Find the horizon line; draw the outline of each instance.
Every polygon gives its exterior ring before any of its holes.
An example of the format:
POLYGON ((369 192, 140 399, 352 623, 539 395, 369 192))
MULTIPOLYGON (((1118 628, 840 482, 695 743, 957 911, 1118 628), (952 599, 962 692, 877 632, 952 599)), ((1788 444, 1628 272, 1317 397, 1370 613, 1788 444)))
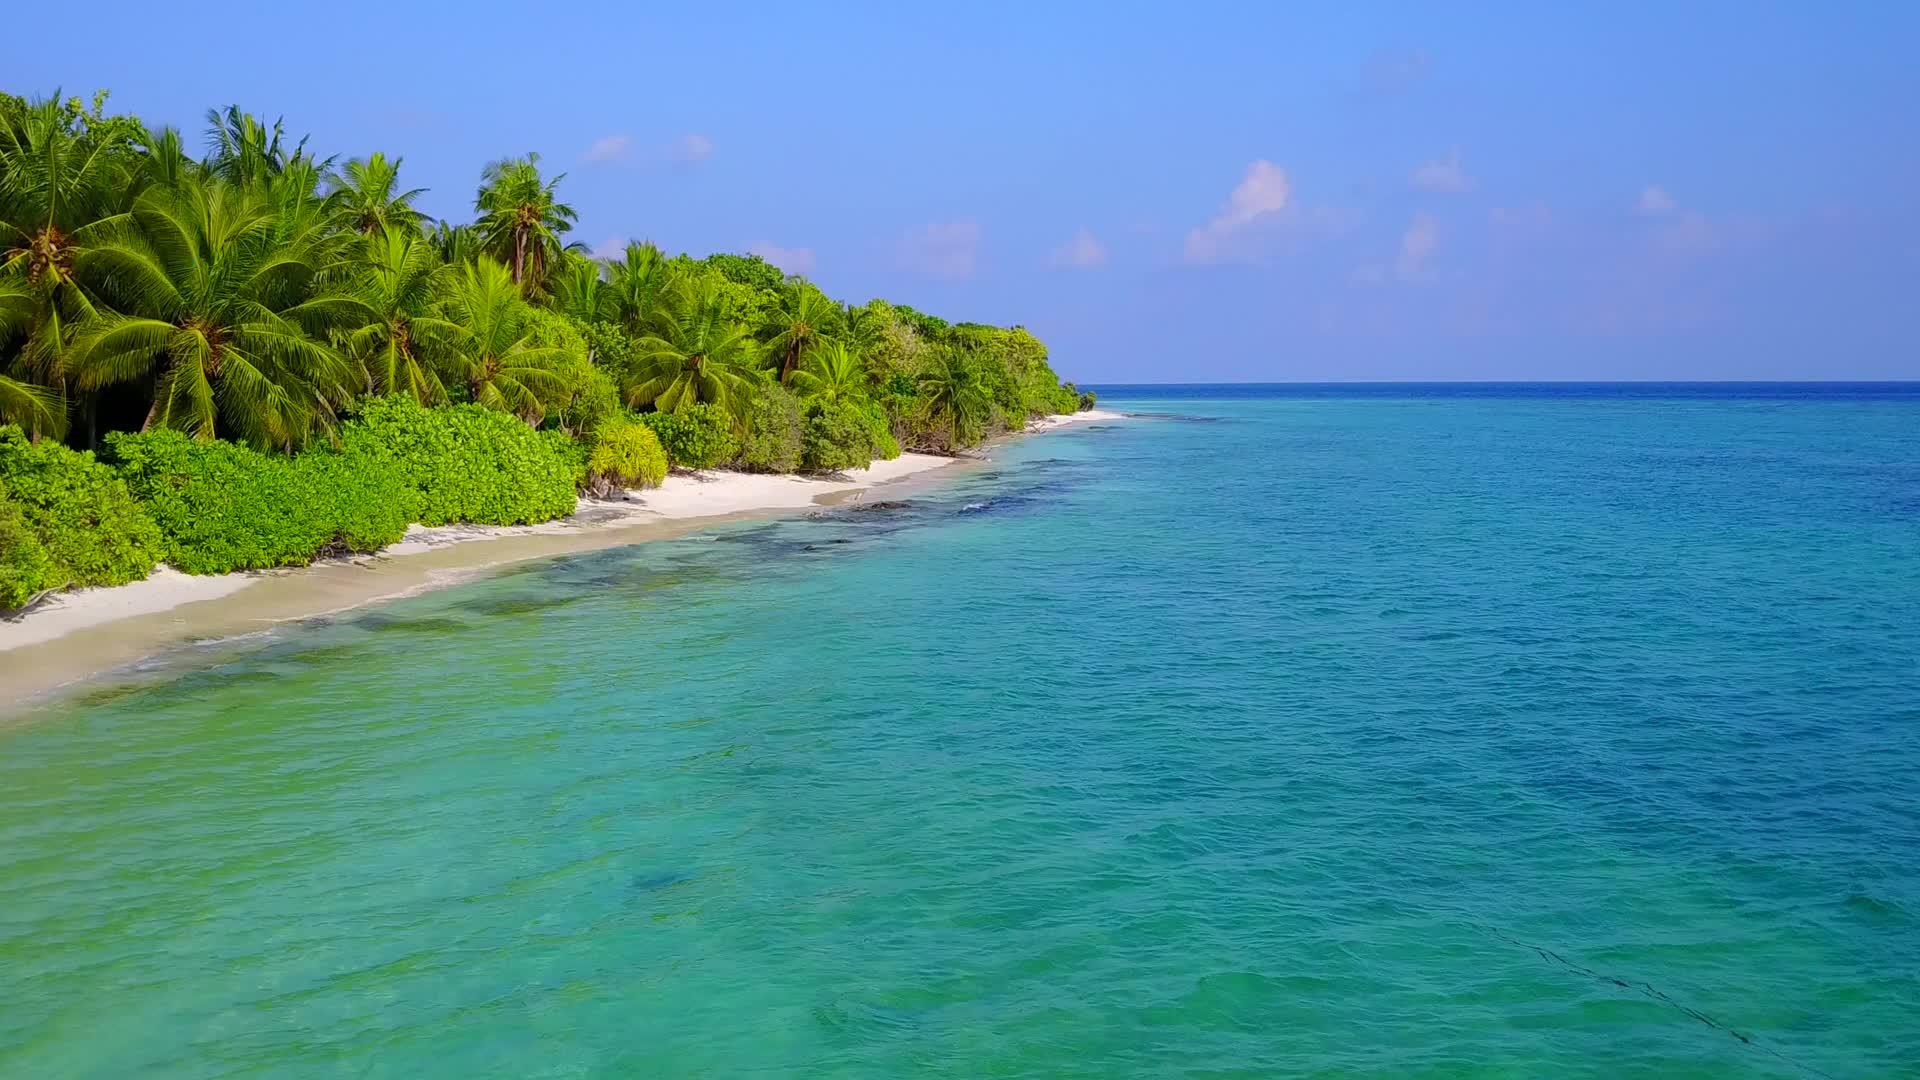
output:
POLYGON ((1185 382, 1163 381, 1122 382, 1118 381, 1075 381, 1075 385, 1094 386, 1271 386, 1343 385, 1684 385, 1703 386, 1726 385, 1920 385, 1920 377, 1884 379, 1354 379, 1334 380, 1312 379, 1286 380, 1191 381, 1185 382))

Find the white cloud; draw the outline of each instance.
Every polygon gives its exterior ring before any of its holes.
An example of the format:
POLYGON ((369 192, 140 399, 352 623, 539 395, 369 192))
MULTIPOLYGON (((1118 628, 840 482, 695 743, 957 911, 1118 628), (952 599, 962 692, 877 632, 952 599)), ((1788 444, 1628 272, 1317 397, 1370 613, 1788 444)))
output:
POLYGON ((1660 218, 1662 223, 1652 230, 1654 246, 1668 255, 1691 256, 1705 254, 1720 246, 1721 237, 1711 221, 1699 211, 1682 207, 1670 193, 1658 185, 1649 185, 1643 188, 1634 206, 1635 211, 1642 215, 1660 218))
POLYGON ((1397 256, 1391 267, 1378 263, 1363 264, 1350 273, 1350 281, 1366 285, 1384 285, 1391 279, 1416 280, 1426 277, 1426 263, 1438 248, 1441 236, 1438 221, 1431 214, 1421 213, 1416 215, 1401 237, 1397 256))
POLYGON ((1262 158, 1252 163, 1220 212, 1204 226, 1191 230, 1186 237, 1185 254, 1188 261, 1201 263, 1217 261, 1227 255, 1233 238, 1255 224, 1273 218, 1286 208, 1291 196, 1291 185, 1285 170, 1262 158))
POLYGON ((749 252, 772 264, 788 274, 803 275, 812 272, 816 264, 815 251, 808 247, 788 248, 762 242, 749 248, 749 252))
POLYGON ((592 246, 591 254, 594 259, 611 259, 621 257, 630 238, 618 235, 605 237, 599 244, 592 246))
POLYGON ((669 159, 677 163, 690 164, 706 161, 713 153, 715 148, 711 138, 703 134, 689 133, 676 140, 669 149, 668 154, 669 159))
POLYGON ((969 221, 955 221, 922 225, 908 231, 902 238, 899 251, 900 265, 906 269, 939 277, 959 279, 971 276, 976 268, 981 235, 980 225, 969 221))
POLYGON ((1411 186, 1419 190, 1444 193, 1460 193, 1471 191, 1475 185, 1475 181, 1465 173, 1461 163, 1460 151, 1455 147, 1446 158, 1423 163, 1414 170, 1410 178, 1411 186))
POLYGON ((1067 243, 1054 251, 1050 260, 1052 265, 1059 267, 1086 269, 1096 268, 1106 261, 1109 251, 1089 229, 1081 228, 1067 243))
POLYGON ((1421 273, 1427 261, 1438 248, 1440 237, 1438 222, 1430 215, 1422 213, 1417 215, 1402 236, 1398 255, 1395 266, 1396 273, 1403 278, 1413 278, 1421 273))
POLYGON ((595 140, 585 153, 582 160, 587 163, 601 163, 625 160, 631 153, 633 139, 627 134, 610 134, 595 140))

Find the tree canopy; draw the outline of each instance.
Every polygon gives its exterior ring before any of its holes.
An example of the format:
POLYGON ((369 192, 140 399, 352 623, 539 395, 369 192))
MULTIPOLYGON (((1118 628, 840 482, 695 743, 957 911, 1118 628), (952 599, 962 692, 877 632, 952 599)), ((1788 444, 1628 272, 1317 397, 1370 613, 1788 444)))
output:
POLYGON ((431 220, 420 207, 428 192, 407 183, 403 157, 383 151, 320 158, 285 125, 231 105, 206 112, 203 157, 189 153, 179 132, 108 112, 104 92, 91 99, 0 97, 0 422, 90 448, 113 430, 177 429, 195 440, 228 439, 281 454, 329 438, 367 395, 401 395, 427 407, 468 403, 582 437, 612 410, 673 413, 711 404, 745 437, 757 418, 834 409, 836 432, 851 408, 900 445, 950 452, 1070 404, 1041 343, 1022 329, 947 322, 898 303, 839 303, 816 285, 751 254, 671 255, 641 240, 604 259, 567 242, 579 216, 537 153, 498 159, 481 168, 471 222, 431 220), (779 407, 754 408, 778 384, 792 389, 779 407))

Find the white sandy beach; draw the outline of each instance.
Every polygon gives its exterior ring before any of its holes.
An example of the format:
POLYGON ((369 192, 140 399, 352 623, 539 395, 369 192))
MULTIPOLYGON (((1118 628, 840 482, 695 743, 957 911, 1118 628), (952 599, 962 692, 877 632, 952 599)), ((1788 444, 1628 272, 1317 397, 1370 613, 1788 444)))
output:
POLYGON ((815 505, 820 496, 860 490, 953 464, 956 459, 927 454, 903 454, 897 459, 874 462, 870 468, 844 472, 845 480, 805 477, 783 474, 755 474, 718 470, 669 476, 659 488, 628 492, 624 498, 611 500, 582 499, 576 512, 567 518, 529 526, 410 526, 402 540, 378 553, 382 556, 404 557, 468 541, 519 535, 551 535, 672 520, 712 517, 764 510, 795 509, 815 505))
MULTIPOLYGON (((434 527, 410 526, 402 540, 367 558, 407 558, 459 544, 521 536, 561 535, 673 520, 720 516, 762 510, 804 508, 823 495, 859 490, 951 464, 956 459, 926 454, 904 454, 897 459, 875 462, 871 468, 850 471, 840 480, 718 471, 671 476, 657 489, 631 492, 622 500, 584 500, 570 517, 528 526, 451 525, 434 527)), ((309 568, 192 576, 163 565, 144 580, 117 586, 81 589, 59 594, 23 616, 0 623, 0 652, 49 641, 86 628, 171 610, 187 604, 226 597, 267 579, 309 572, 309 568)))
MULTIPOLYGON (((629 492, 623 500, 582 500, 571 517, 531 526, 411 526, 402 540, 374 555, 347 561, 369 564, 409 559, 464 544, 520 537, 575 536, 614 530, 637 532, 647 525, 813 506, 824 496, 856 492, 954 464, 957 459, 925 454, 905 454, 831 479, 721 471, 669 476, 658 489, 629 492)), ((0 653, 53 641, 79 631, 231 596, 260 583, 339 570, 340 562, 300 568, 203 576, 189 575, 163 565, 144 580, 119 586, 75 590, 57 595, 25 615, 0 622, 0 653)), ((1069 424, 1120 419, 1124 414, 1092 410, 1032 421, 1022 434, 1041 432, 1069 424)), ((476 552, 476 566, 491 565, 503 560, 476 552)), ((436 572, 435 580, 453 580, 459 575, 436 572)))

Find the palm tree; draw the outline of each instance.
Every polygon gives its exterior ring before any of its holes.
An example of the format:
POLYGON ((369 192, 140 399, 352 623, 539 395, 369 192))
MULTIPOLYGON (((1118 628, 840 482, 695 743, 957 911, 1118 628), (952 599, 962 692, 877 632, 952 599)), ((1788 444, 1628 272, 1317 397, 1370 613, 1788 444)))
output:
POLYGON ((639 341, 636 359, 624 389, 630 408, 651 407, 660 412, 677 412, 697 403, 712 403, 725 409, 740 423, 756 390, 755 368, 762 352, 745 326, 735 320, 719 280, 703 277, 696 285, 676 287, 669 313, 660 320, 659 331, 639 341))
POLYGON ((770 359, 777 359, 779 382, 787 382, 808 352, 834 331, 840 313, 838 306, 821 291, 804 280, 797 280, 783 289, 768 329, 768 350, 770 359))
POLYGON ((629 242, 620 257, 608 261, 606 287, 612 314, 633 335, 645 335, 658 327, 675 292, 678 275, 672 262, 651 242, 629 242))
POLYGON ((304 159, 311 164, 312 158, 305 153, 305 137, 290 149, 286 146, 283 120, 277 119, 270 129, 256 117, 233 105, 224 110, 210 109, 206 113, 209 156, 205 167, 226 181, 241 185, 256 185, 282 173, 291 165, 304 159))
POLYGON ((568 359, 567 349, 541 344, 536 336, 533 310, 517 288, 507 267, 484 257, 467 264, 454 276, 441 314, 462 334, 455 372, 464 382, 470 400, 489 408, 511 413, 535 425, 545 416, 546 404, 567 389, 557 368, 568 359))
POLYGON ((75 258, 106 231, 114 214, 124 208, 134 185, 132 147, 126 139, 106 140, 90 137, 55 99, 32 103, 10 123, 0 123, 0 283, 10 291, 6 302, 15 331, 24 338, 21 360, 40 383, 60 383, 62 353, 73 324, 94 314, 94 297, 74 278, 75 258))
MULTIPOLYGON (((48 387, 0 373, 0 423, 16 423, 34 437, 46 434, 58 437, 64 434, 67 416, 66 403, 58 392, 48 387)), ((0 344, 25 333, 32 324, 41 298, 24 280, 0 278, 0 344)))
POLYGON ((482 254, 480 236, 473 226, 464 224, 452 224, 441 220, 428 235, 429 241, 443 262, 450 266, 462 266, 482 254))
POLYGON ((42 436, 63 437, 66 431, 67 411, 64 399, 52 389, 0 374, 0 423, 16 424, 36 439, 42 436))
POLYGON ((425 192, 424 187, 398 191, 398 172, 403 159, 388 160, 383 153, 375 152, 366 159, 352 159, 327 180, 329 204, 350 229, 369 235, 378 229, 418 232, 427 216, 412 206, 412 201, 425 192))
POLYGON ((331 419, 334 407, 349 399, 356 385, 352 367, 323 336, 361 310, 360 303, 322 286, 324 267, 314 233, 284 222, 276 205, 263 192, 196 172, 178 187, 148 189, 136 202, 127 226, 78 254, 75 275, 96 285, 111 305, 77 329, 66 361, 81 389, 153 377, 154 400, 142 429, 162 426, 184 429, 199 438, 212 438, 222 430, 260 446, 292 448, 331 419))
POLYGON ((604 265, 599 261, 569 250, 564 254, 561 262, 551 276, 551 306, 554 311, 584 324, 613 318, 612 296, 604 279, 604 265))
POLYGON ((858 356, 864 357, 870 348, 878 342, 884 332, 884 326, 878 315, 870 306, 848 303, 841 306, 839 321, 841 339, 858 356))
POLYGON ((401 393, 429 405, 445 401, 448 395, 440 372, 459 369, 468 339, 466 332, 438 310, 452 277, 427 239, 418 233, 398 228, 381 229, 365 239, 365 266, 355 283, 355 297, 365 306, 365 324, 343 336, 346 355, 365 370, 370 391, 386 394, 401 393))
POLYGON ((925 418, 946 431, 948 452, 976 441, 982 431, 989 408, 989 396, 975 369, 959 355, 944 349, 927 370, 920 373, 917 380, 923 400, 925 418))
POLYGON ((803 398, 817 399, 829 404, 836 404, 860 399, 866 396, 867 378, 859 357, 842 342, 830 341, 822 344, 810 353, 800 368, 793 373, 791 384, 803 398))
POLYGON ((559 202, 554 191, 564 174, 544 181, 538 169, 539 154, 530 153, 524 157, 495 161, 486 166, 475 202, 483 248, 508 265, 513 281, 532 294, 544 290, 549 265, 557 261, 563 246, 559 236, 570 230, 578 215, 571 206, 559 202))
POLYGON ((178 185, 199 166, 187 155, 179 129, 172 127, 162 127, 150 135, 146 142, 145 151, 137 161, 135 186, 143 190, 146 186, 178 185))

